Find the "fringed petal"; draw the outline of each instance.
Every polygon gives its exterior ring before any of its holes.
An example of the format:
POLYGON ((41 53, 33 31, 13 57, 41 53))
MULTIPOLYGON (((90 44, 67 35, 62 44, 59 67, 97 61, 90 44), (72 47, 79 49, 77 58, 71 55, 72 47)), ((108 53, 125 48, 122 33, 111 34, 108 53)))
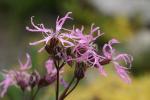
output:
POLYGON ((120 60, 118 61, 123 60, 129 67, 130 69, 132 65, 133 57, 131 55, 125 54, 118 54, 114 59, 115 61, 120 60))
POLYGON ((31 68, 31 59, 29 54, 27 52, 26 55, 27 59, 25 64, 22 63, 20 59, 18 60, 20 65, 20 69, 22 70, 26 70, 31 68))
POLYGON ((127 73, 126 68, 121 66, 116 62, 113 62, 114 65, 117 73, 120 77, 121 79, 127 83, 131 83, 131 80, 127 73))
POLYGON ((112 47, 107 44, 104 45, 102 50, 104 55, 107 59, 111 59, 112 57, 112 47))
POLYGON ((61 30, 63 25, 67 19, 72 19, 72 18, 68 16, 73 12, 68 12, 65 16, 59 19, 59 15, 56 21, 56 33, 60 31, 61 30))
POLYGON ((32 29, 27 26, 26 29, 27 30, 33 32, 38 32, 47 33, 47 32, 51 33, 51 30, 50 29, 46 29, 43 24, 41 24, 38 26, 34 24, 33 20, 34 16, 32 16, 31 19, 31 25, 35 28, 33 29, 32 29))

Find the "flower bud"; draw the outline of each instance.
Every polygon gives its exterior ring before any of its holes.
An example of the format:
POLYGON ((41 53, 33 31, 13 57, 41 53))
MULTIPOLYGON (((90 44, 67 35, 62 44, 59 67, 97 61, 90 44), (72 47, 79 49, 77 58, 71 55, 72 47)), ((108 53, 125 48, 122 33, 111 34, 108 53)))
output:
POLYGON ((24 80, 18 80, 17 83, 20 87, 22 90, 22 91, 26 91, 24 90, 28 87, 28 83, 24 80))
POLYGON ((74 73, 76 78, 79 80, 83 78, 84 78, 86 69, 86 64, 82 62, 78 63, 77 62, 74 73))
POLYGON ((45 46, 45 50, 50 54, 52 54, 55 50, 54 49, 57 45, 59 41, 57 38, 53 37, 52 39, 51 37, 50 44, 45 46))
POLYGON ((54 49, 53 54, 53 58, 56 60, 61 60, 62 59, 64 54, 63 55, 64 52, 62 48, 62 47, 57 45, 54 49))
POLYGON ((72 57, 71 56, 67 56, 66 59, 67 64, 71 66, 73 65, 72 57))
POLYGON ((30 79, 29 84, 31 87, 32 88, 34 88, 36 84, 37 85, 39 83, 40 77, 39 73, 35 71, 31 74, 29 81, 30 79))
POLYGON ((51 76, 47 74, 47 75, 40 79, 39 82, 38 87, 44 87, 49 85, 53 83, 56 79, 56 75, 52 76, 51 76))
POLYGON ((39 82, 38 86, 39 88, 44 87, 48 85, 48 83, 45 79, 45 77, 44 77, 40 79, 39 82))
POLYGON ((56 46, 57 46, 57 45, 59 42, 58 38, 53 37, 52 39, 51 37, 50 43, 50 47, 53 48, 56 46))
POLYGON ((16 81, 18 85, 18 87, 19 85, 22 90, 23 92, 29 85, 29 76, 25 73, 16 73, 16 77, 15 75, 16 79, 16 81))

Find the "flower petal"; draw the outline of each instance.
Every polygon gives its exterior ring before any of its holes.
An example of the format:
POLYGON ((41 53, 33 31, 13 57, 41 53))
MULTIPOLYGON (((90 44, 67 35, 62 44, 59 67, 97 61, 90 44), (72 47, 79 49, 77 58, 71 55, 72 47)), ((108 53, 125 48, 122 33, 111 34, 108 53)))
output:
POLYGON ((106 77, 107 75, 107 74, 104 69, 102 65, 98 64, 98 69, 101 74, 106 77))
POLYGON ((56 69, 54 65, 54 63, 52 59, 50 59, 46 61, 45 66, 46 70, 48 74, 56 73, 56 69))
POLYGON ((27 52, 26 55, 27 59, 25 64, 22 63, 20 59, 18 60, 20 65, 20 69, 22 70, 26 70, 31 68, 31 59, 29 54, 27 52))
POLYGON ((103 51, 104 56, 108 59, 112 59, 112 47, 110 45, 106 44, 103 46, 102 52, 103 51))
POLYGON ((63 25, 67 19, 72 19, 72 18, 68 16, 73 12, 68 12, 65 16, 59 19, 59 15, 56 21, 56 33, 60 31, 63 25))
POLYGON ((3 87, 1 89, 3 90, 0 90, 0 96, 3 97, 7 91, 7 90, 9 87, 10 86, 14 84, 12 77, 6 74, 6 76, 4 80, 0 83, 0 87, 3 87))
POLYGON ((64 79, 62 76, 60 79, 60 83, 66 88, 68 85, 68 84, 64 79))
POLYGON ((33 20, 34 16, 32 16, 31 19, 31 25, 36 29, 32 29, 27 26, 26 29, 27 30, 31 32, 40 32, 45 33, 50 32, 51 34, 51 30, 50 29, 46 29, 43 24, 41 24, 38 26, 34 24, 33 20))
POLYGON ((121 54, 117 55, 114 59, 115 61, 118 60, 123 60, 128 66, 129 64, 129 68, 131 68, 133 59, 133 57, 127 54, 121 54))
POLYGON ((121 42, 119 42, 119 41, 115 39, 111 39, 108 43, 109 45, 113 45, 121 42))
POLYGON ((117 73, 121 78, 123 80, 127 83, 131 83, 131 79, 130 78, 128 75, 126 70, 125 67, 120 66, 117 62, 113 62, 114 65, 117 73))

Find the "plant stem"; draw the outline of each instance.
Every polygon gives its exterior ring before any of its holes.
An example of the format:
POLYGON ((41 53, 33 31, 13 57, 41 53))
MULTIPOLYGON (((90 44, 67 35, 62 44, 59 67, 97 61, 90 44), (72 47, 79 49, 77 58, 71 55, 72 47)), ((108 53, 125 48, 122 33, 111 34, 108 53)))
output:
POLYGON ((39 87, 34 94, 31 100, 35 100, 35 98, 38 93, 40 89, 39 87))
POLYGON ((31 89, 30 100, 32 100, 33 96, 33 88, 31 89))
POLYGON ((75 84, 72 89, 68 92, 67 93, 65 96, 66 97, 76 88, 80 80, 78 78, 75 84))
POLYGON ((60 69, 66 64, 65 61, 59 66, 59 70, 60 69))
POLYGON ((56 90, 56 100, 58 100, 59 96, 59 69, 57 65, 57 77, 56 90))
POLYGON ((61 95, 59 99, 60 100, 65 100, 63 99, 67 96, 65 96, 70 87, 74 81, 75 80, 75 76, 74 75, 72 79, 64 91, 61 95))
POLYGON ((23 100, 26 100, 26 94, 24 90, 23 93, 23 100))

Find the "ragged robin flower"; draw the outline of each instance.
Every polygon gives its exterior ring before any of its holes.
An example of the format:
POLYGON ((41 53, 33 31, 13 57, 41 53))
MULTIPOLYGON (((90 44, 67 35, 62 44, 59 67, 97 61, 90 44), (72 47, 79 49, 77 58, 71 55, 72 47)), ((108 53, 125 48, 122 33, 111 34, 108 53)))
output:
POLYGON ((57 45, 58 41, 59 42, 65 47, 71 47, 75 45, 70 41, 69 42, 69 38, 71 40, 75 37, 68 33, 62 33, 61 31, 63 28, 63 26, 66 20, 68 19, 72 19, 72 18, 68 16, 72 13, 70 12, 68 12, 64 17, 60 18, 59 19, 59 15, 56 21, 56 27, 54 32, 52 29, 50 29, 44 28, 46 27, 42 24, 35 25, 33 21, 33 17, 31 17, 31 23, 33 27, 33 29, 28 27, 26 27, 27 30, 31 32, 40 32, 42 34, 44 38, 43 39, 36 42, 30 43, 30 45, 37 45, 41 43, 44 43, 44 46, 38 51, 40 52, 44 49, 46 45, 50 45, 47 43, 52 42, 52 45, 57 45))
POLYGON ((104 69, 103 70, 103 66, 100 63, 100 62, 103 57, 97 53, 97 51, 95 47, 94 48, 94 43, 96 39, 102 35, 104 33, 100 33, 99 27, 94 27, 94 24, 92 24, 91 29, 89 34, 85 34, 83 33, 83 29, 82 27, 80 31, 80 29, 75 29, 72 34, 74 34, 80 38, 78 39, 80 40, 76 41, 76 46, 74 46, 73 50, 75 54, 75 59, 77 63, 82 62, 83 62, 90 67, 94 67, 98 68, 101 74, 105 76, 107 75, 104 69), (94 34, 94 33, 96 33, 95 37, 94 34))
POLYGON ((4 78, 4 79, 0 84, 0 89, 1 87, 0 92, 0 96, 3 97, 7 91, 8 88, 13 85, 18 85, 23 91, 27 88, 29 84, 27 83, 29 83, 30 75, 28 72, 28 71, 31 67, 31 59, 29 55, 30 54, 26 54, 27 58, 26 62, 24 65, 20 60, 19 58, 19 60, 20 68, 15 70, 8 70, 10 71, 4 70, 2 73, 2 74, 4 78))
MULTIPOLYGON (((45 64, 45 68, 47 73, 46 74, 43 78, 40 79, 39 83, 39 87, 42 87, 47 86, 55 82, 57 77, 57 71, 54 63, 52 59, 48 59, 45 64)), ((61 69, 59 73, 60 75, 60 80, 59 80, 61 84, 65 87, 67 86, 67 84, 63 78, 62 73, 63 75, 63 69, 61 69)))
POLYGON ((114 65, 115 69, 117 73, 125 82, 130 83, 131 81, 131 80, 128 75, 127 73, 127 69, 131 68, 131 64, 133 60, 132 56, 124 53, 121 53, 116 55, 115 50, 112 46, 112 45, 120 43, 119 42, 119 41, 115 39, 111 39, 108 43, 103 46, 103 53, 105 58, 103 59, 106 61, 112 62, 114 65), (128 67, 125 67, 120 64, 119 65, 119 61, 124 61, 128 67))

